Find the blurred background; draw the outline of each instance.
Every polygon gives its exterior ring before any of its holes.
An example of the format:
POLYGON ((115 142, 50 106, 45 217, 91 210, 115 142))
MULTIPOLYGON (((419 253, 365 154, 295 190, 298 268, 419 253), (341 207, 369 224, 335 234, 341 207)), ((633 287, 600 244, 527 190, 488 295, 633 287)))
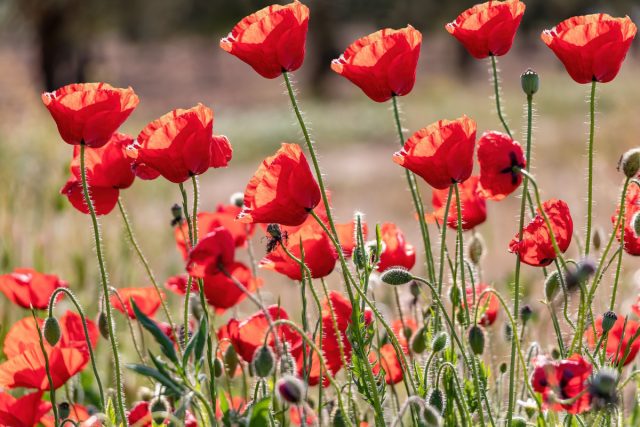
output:
MULTIPOLYGON (((218 43, 239 19, 271 2, 243 0, 0 0, 0 274, 23 265, 58 274, 70 282, 92 314, 96 312, 97 274, 88 218, 75 211, 58 192, 67 178, 72 149, 60 139, 54 123, 41 102, 39 94, 76 81, 104 81, 118 87, 133 86, 142 102, 121 130, 136 136, 146 123, 175 108, 187 108, 201 101, 215 110, 215 133, 228 135, 234 147, 234 159, 227 169, 211 170, 201 177, 201 210, 211 210, 244 187, 264 156, 274 153, 281 141, 302 142, 280 80, 264 80, 245 64, 218 48, 218 43)), ((419 249, 421 238, 402 169, 390 160, 398 145, 389 104, 373 103, 354 86, 330 70, 330 63, 355 39, 383 27, 401 27, 410 23, 425 34, 415 90, 401 100, 406 135, 439 119, 467 115, 478 121, 478 131, 500 130, 488 72, 490 62, 474 60, 443 27, 474 1, 362 0, 337 1, 308 0, 311 16, 306 62, 295 75, 301 104, 311 125, 339 221, 348 222, 356 209, 365 213, 369 223, 396 221, 419 249)), ((531 66, 541 75, 541 89, 535 98, 536 108, 533 167, 546 198, 562 198, 570 204, 577 232, 583 234, 585 206, 588 87, 573 83, 553 54, 539 39, 540 32, 573 15, 604 11, 617 16, 628 14, 640 24, 639 0, 526 0, 527 9, 511 53, 499 59, 505 110, 511 127, 521 140, 524 121, 520 74, 531 66)), ((596 143, 595 224, 608 233, 622 180, 615 167, 622 152, 639 144, 640 43, 637 39, 616 81, 599 86, 596 143)), ((170 208, 180 197, 177 187, 161 180, 138 182, 122 193, 141 245, 161 281, 183 270, 182 261, 173 242, 170 208)), ((507 252, 507 244, 516 232, 520 200, 514 195, 502 202, 488 204, 488 221, 477 229, 489 247, 483 265, 483 280, 506 292, 516 258, 507 252)), ((112 285, 117 287, 149 285, 125 237, 117 209, 102 221, 112 285)), ((529 337, 550 345, 553 340, 547 314, 539 301, 542 290, 542 272, 525 267, 525 299, 539 315, 540 328, 550 333, 529 337)), ((266 297, 272 302, 281 297, 283 305, 295 314, 299 296, 295 284, 264 271, 266 297)), ((637 261, 627 255, 618 311, 627 314, 638 293, 637 261)), ((10 309, 5 297, 0 297, 3 330, 23 313, 10 309)), ((430 188, 422 185, 423 196, 430 211, 430 188)), ((609 293, 611 280, 608 274, 600 290, 609 293)), ((181 300, 175 295, 167 295, 176 311, 181 300)), ((501 326, 494 326, 496 342, 502 343, 501 326)), ((239 312, 250 313, 255 308, 244 302, 239 312)), ((253 243, 262 246, 265 242, 257 235, 253 243)), ((332 286, 339 286, 339 277, 331 277, 332 286)), ((568 253, 577 257, 575 242, 568 253)))

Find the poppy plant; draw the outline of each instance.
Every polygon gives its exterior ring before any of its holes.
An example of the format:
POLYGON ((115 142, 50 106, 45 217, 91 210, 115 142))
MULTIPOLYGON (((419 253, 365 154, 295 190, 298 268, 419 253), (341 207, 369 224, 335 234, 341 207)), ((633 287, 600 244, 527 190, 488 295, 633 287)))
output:
POLYGON ((189 109, 177 109, 170 112, 150 123, 140 132, 134 144, 130 145, 127 153, 134 161, 136 166, 135 171, 142 167, 141 178, 149 178, 149 169, 154 170, 168 180, 174 183, 182 183, 195 175, 199 175, 205 172, 210 168, 218 168, 227 166, 232 157, 232 147, 227 137, 213 135, 213 111, 209 108, 200 103, 189 109))
POLYGON ((571 77, 578 83, 582 84, 594 82, 606 83, 614 79, 619 71, 637 31, 637 27, 628 16, 623 18, 614 18, 607 14, 600 13, 582 16, 572 17, 562 22, 551 29, 543 31, 541 35, 542 40, 556 55, 563 64, 571 77))
POLYGON ((250 292, 256 291, 262 284, 262 280, 253 276, 250 269, 245 265, 239 262, 233 262, 226 267, 228 273, 231 277, 221 272, 211 275, 205 275, 203 279, 204 294, 208 303, 214 308, 217 314, 222 314, 228 309, 240 303, 246 296, 245 292, 237 287, 233 279, 239 282, 250 292))
POLYGON ((332 61, 331 68, 337 73, 348 79, 360 88, 368 97, 377 102, 384 102, 395 96, 402 96, 408 94, 414 86, 416 75, 416 71, 422 40, 422 34, 410 25, 401 29, 383 29, 359 39, 349 46, 339 58, 332 61))
POLYGON ((508 0, 506 1, 490 1, 476 5, 462 12, 456 19, 445 26, 446 30, 460 42, 473 57, 481 59, 491 56, 501 56, 506 54, 511 48, 526 7, 524 3, 518 0, 508 0))
POLYGON ((115 88, 105 83, 86 83, 82 84, 70 84, 52 92, 42 94, 42 100, 57 125, 59 133, 65 142, 72 145, 84 144, 89 147, 96 148, 103 146, 108 142, 112 135, 129 116, 138 104, 139 100, 132 88, 125 89, 115 88))
MULTIPOLYGON (((552 243, 551 236, 542 215, 539 210, 533 220, 523 229, 522 238, 521 240, 518 234, 512 239, 509 245, 509 251, 518 254, 522 262, 532 266, 542 267, 551 264, 556 257, 556 253, 552 243)), ((542 204, 543 209, 547 216, 551 225, 558 247, 561 252, 565 252, 570 245, 573 233, 573 223, 568 205, 563 200, 551 199, 542 204)))
MULTIPOLYGON (((623 248, 628 254, 636 256, 640 255, 640 236, 637 236, 634 229, 633 222, 635 217, 640 211, 640 188, 636 185, 630 185, 627 189, 625 196, 625 214, 622 225, 616 229, 616 236, 619 242, 622 236, 622 227, 624 227, 624 243, 623 248)), ((614 215, 612 215, 611 220, 615 227, 620 210, 620 206, 618 206, 614 215)))
MULTIPOLYGON (((309 269, 313 278, 322 278, 327 276, 334 270, 338 255, 330 239, 319 225, 315 223, 308 223, 293 233, 288 233, 288 237, 282 242, 290 253, 302 260, 301 244, 304 251, 304 262, 309 269)), ((260 267, 277 272, 297 281, 302 280, 303 275, 299 264, 288 256, 283 247, 279 246, 266 255, 260 262, 260 267)))
POLYGON ((320 189, 312 173, 300 145, 283 143, 275 155, 265 159, 247 185, 244 195, 244 208, 237 218, 244 223, 275 223, 287 226, 297 226, 302 224, 307 218, 310 212, 320 203, 321 197, 320 189))
POLYGON ((283 71, 291 72, 297 70, 302 65, 305 54, 305 46, 308 27, 309 9, 297 0, 287 5, 273 5, 262 9, 242 19, 232 30, 229 35, 220 41, 220 47, 248 64, 258 73, 265 78, 272 79, 281 75, 283 71))
POLYGON ((195 247, 191 251, 188 256, 186 270, 192 276, 198 278, 203 278, 207 275, 214 275, 220 272, 225 272, 228 266, 234 262, 235 252, 235 246, 233 237, 227 229, 222 227, 218 227, 201 239, 195 247))
POLYGON ((13 303, 23 308, 29 309, 31 307, 41 310, 47 309, 50 297, 55 290, 62 287, 67 288, 68 283, 60 279, 56 275, 40 273, 30 268, 17 268, 11 273, 0 275, 0 291, 13 303))
POLYGON ((26 394, 18 399, 5 392, 0 392, 0 426, 15 427, 32 427, 37 425, 41 422, 43 417, 51 410, 51 403, 42 401, 43 392, 39 391, 34 393, 26 394))
MULTIPOLYGON (((123 288, 117 289, 118 296, 114 295, 110 295, 110 301, 113 308, 127 315, 132 319, 135 319, 135 314, 131 302, 132 299, 143 314, 149 317, 153 317, 161 305, 162 303, 157 291, 154 287, 145 287, 133 288, 123 288)), ((165 298, 164 293, 162 293, 162 298, 165 298)))
POLYGON ((587 411, 590 406, 590 394, 586 392, 588 380, 592 372, 592 365, 585 360, 582 356, 575 354, 567 359, 557 361, 544 356, 537 356, 533 362, 533 373, 531 377, 531 385, 535 391, 542 394, 544 405, 554 411, 560 411, 564 410, 572 414, 577 414, 587 411), (559 403, 554 399, 568 400, 570 403, 559 403))
POLYGON ((479 311, 478 318, 478 324, 486 327, 492 325, 496 320, 500 306, 498 298, 490 293, 486 293, 480 297, 480 294, 490 287, 482 283, 475 286, 475 290, 471 286, 466 287, 466 302, 471 310, 475 310, 476 305, 479 311))
POLYGON ((393 157, 394 162, 410 170, 420 176, 430 185, 436 189, 446 189, 453 183, 461 183, 468 179, 472 174, 476 134, 476 121, 464 116, 453 121, 441 120, 426 127, 416 132, 406 141, 402 150, 395 153, 393 157))
MULTIPOLYGON (((486 204, 486 200, 479 195, 479 188, 480 180, 478 176, 472 176, 463 183, 458 185, 460 200, 462 219, 462 230, 470 230, 483 223, 487 219, 486 204)), ((449 190, 433 190, 432 201, 434 212, 428 215, 427 219, 431 221, 436 220, 440 223, 443 222, 449 190)), ((447 220, 447 225, 453 229, 457 229, 458 218, 457 211, 457 199, 455 193, 453 192, 447 220)))
MULTIPOLYGON (((133 139, 127 135, 119 133, 114 133, 106 144, 97 148, 90 148, 85 151, 85 166, 88 186, 97 215, 104 215, 112 211, 116 204, 119 196, 119 190, 127 188, 133 184, 135 176, 132 170, 133 161, 127 156, 127 147, 133 143, 133 139)), ((80 148, 76 146, 73 153, 73 157, 70 168, 71 172, 71 177, 60 191, 78 211, 88 214, 89 210, 83 194, 80 165, 80 148)))
MULTIPOLYGON (((630 342, 640 327, 640 322, 632 320, 626 320, 626 326, 624 316, 617 316, 614 326, 609 330, 606 342, 606 354, 608 358, 612 358, 614 364, 619 364, 623 357, 628 354, 621 365, 625 366, 633 362, 640 349, 640 341, 636 339, 632 342, 630 342)), ((603 332, 602 326, 603 316, 601 315, 596 319, 594 323, 596 333, 594 336, 593 328, 588 327, 585 333, 585 337, 591 348, 595 347, 603 332)))
POLYGON ((503 199, 517 189, 522 181, 522 174, 518 173, 517 169, 525 169, 526 163, 520 144, 504 133, 492 131, 484 133, 479 140, 477 154, 480 167, 480 179, 478 192, 483 198, 497 201, 503 199))
POLYGON ((377 266, 377 270, 381 272, 393 267, 402 267, 410 270, 415 264, 416 256, 414 246, 406 241, 404 234, 394 223, 383 223, 380 228, 383 244, 383 250, 380 256, 380 260, 377 266))

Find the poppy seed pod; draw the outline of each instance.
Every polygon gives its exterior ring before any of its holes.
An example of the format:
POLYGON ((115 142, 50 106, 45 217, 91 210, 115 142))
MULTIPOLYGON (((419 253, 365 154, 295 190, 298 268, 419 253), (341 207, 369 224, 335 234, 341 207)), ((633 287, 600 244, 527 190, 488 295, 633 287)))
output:
POLYGON ((384 283, 395 286, 407 284, 413 280, 413 275, 409 271, 404 268, 400 267, 395 267, 387 270, 381 275, 381 279, 384 283))
POLYGON ((527 69, 521 76, 521 85, 522 89, 527 96, 531 96, 535 94, 539 89, 539 76, 535 71, 531 69, 527 69))
POLYGON ((637 175, 640 170, 640 148, 634 148, 624 153, 620 159, 618 166, 618 170, 621 170, 627 178, 633 178, 637 175))
POLYGON ((291 404, 297 405, 301 403, 304 397, 305 385, 300 379, 291 375, 286 375, 276 382, 276 389, 281 399, 291 404))
POLYGON ((43 334, 45 339, 51 346, 55 346, 59 341, 61 337, 61 331, 59 323, 55 317, 47 317, 44 323, 43 330, 43 334))
POLYGON ((484 333, 481 327, 477 325, 472 325, 468 332, 468 338, 469 344, 471 349, 475 355, 480 355, 484 352, 485 340, 484 333))
POLYGON ((603 333, 607 333, 608 332, 612 329, 616 322, 618 317, 617 316, 615 312, 611 311, 608 311, 603 314, 602 327, 603 333))
POLYGON ((441 331, 432 339, 431 346, 433 352, 439 352, 444 350, 448 346, 449 342, 449 337, 447 333, 443 331, 441 331))
POLYGON ((273 371, 275 364, 275 357, 271 349, 267 346, 262 346, 257 349, 254 355, 252 362, 253 371, 258 377, 263 378, 270 376, 273 371))

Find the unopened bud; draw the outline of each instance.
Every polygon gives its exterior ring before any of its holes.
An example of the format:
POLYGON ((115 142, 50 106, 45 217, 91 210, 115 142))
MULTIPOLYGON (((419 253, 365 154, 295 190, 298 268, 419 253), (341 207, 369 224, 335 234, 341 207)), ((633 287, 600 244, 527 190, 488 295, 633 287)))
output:
POLYGON ((421 295, 421 290, 419 284, 414 281, 410 286, 410 292, 413 297, 416 298, 421 295))
POLYGON ((223 355, 224 363, 228 373, 232 376, 235 372, 239 362, 238 356, 233 346, 230 345, 226 350, 223 355))
POLYGON ((478 265, 480 262, 485 251, 484 249, 485 247, 484 241, 480 235, 476 233, 472 237, 468 245, 468 256, 473 264, 478 265))
POLYGON ((276 382, 276 389, 278 394, 283 401, 296 405, 301 403, 304 397, 305 385, 300 379, 291 375, 286 375, 276 382))
POLYGON ((520 316, 523 324, 526 324, 531 318, 533 314, 533 311, 529 305, 528 304, 523 306, 522 307, 520 311, 520 316))
POLYGON ((499 370, 501 374, 505 374, 507 372, 508 366, 505 362, 504 362, 500 364, 499 369, 499 370))
POLYGON ((234 192, 230 197, 230 204, 234 205, 237 207, 243 207, 244 203, 244 194, 241 192, 234 192))
POLYGON ((383 272, 381 276, 381 280, 385 283, 391 285, 403 285, 408 283, 413 280, 413 275, 409 271, 404 268, 400 267, 393 267, 383 272))
POLYGON ((552 359, 556 360, 560 359, 561 355, 560 351, 556 348, 553 348, 551 352, 551 355, 552 359))
POLYGON ((545 297, 548 302, 552 301, 558 293, 560 286, 560 275, 557 270, 550 273, 547 277, 545 281, 544 287, 545 291, 545 297))
POLYGON ((278 370, 281 375, 294 375, 297 370, 297 364, 291 353, 288 343, 282 343, 282 351, 280 355, 279 364, 279 368, 278 370))
POLYGON ((521 83, 522 89, 527 96, 531 96, 536 93, 539 89, 539 76, 535 71, 531 69, 527 69, 521 76, 521 83))
POLYGON ((484 333, 481 327, 477 325, 472 325, 468 332, 468 340, 470 347, 474 354, 479 355, 483 354, 485 344, 485 340, 484 333))
POLYGON ((640 237, 640 212, 638 212, 633 215, 631 222, 635 237, 640 237))
POLYGON ((275 357, 271 349, 267 346, 260 346, 256 351, 253 357, 252 364, 254 373, 261 378, 265 378, 271 375, 273 372, 275 364, 275 357))
POLYGON ((442 391, 438 388, 432 389, 427 398, 427 403, 437 410, 439 414, 442 414, 446 405, 445 404, 445 397, 442 391))
POLYGON ((444 350, 448 346, 449 342, 449 336, 446 332, 442 331, 435 335, 435 336, 432 340, 431 347, 433 352, 439 352, 444 350))
POLYGON ((410 343, 412 351, 417 354, 421 354, 425 351, 427 346, 426 335, 425 336, 426 331, 424 326, 416 331, 412 338, 410 343))
POLYGON ((336 407, 331 417, 331 426, 334 427, 346 427, 350 424, 347 423, 345 415, 343 411, 336 405, 336 407))
POLYGON ((568 269, 565 274, 565 283, 568 290, 573 290, 577 288, 580 284, 586 281, 594 274, 596 270, 596 265, 591 259, 587 258, 578 262, 576 269, 568 269))
POLYGON ((144 386, 139 388, 137 392, 138 400, 143 401, 150 401, 154 396, 153 390, 149 389, 151 388, 145 387, 144 386))
POLYGON ((214 377, 218 378, 222 375, 223 371, 223 365, 222 361, 218 358, 215 358, 213 364, 214 377))
POLYGON ((603 314, 602 324, 602 328, 603 334, 608 332, 612 329, 615 324, 617 320, 617 316, 615 312, 611 311, 608 311, 603 314))
POLYGON ((620 159, 618 166, 618 170, 621 170, 627 178, 634 178, 638 173, 640 169, 640 148, 634 148, 624 153, 620 159))
POLYGON ((449 291, 449 298, 453 306, 458 306, 460 302, 460 291, 456 285, 452 286, 451 287, 449 291))
POLYGON ((172 226, 176 226, 182 223, 183 215, 182 207, 178 204, 177 203, 173 205, 172 204, 171 211, 172 219, 171 224, 172 226))
POLYGON ((598 251, 601 248, 603 239, 603 235, 604 233, 601 227, 597 226, 594 230, 593 232, 592 239, 592 243, 594 250, 598 251))
POLYGON ((44 323, 43 328, 43 334, 45 339, 51 346, 55 346, 59 342, 61 335, 60 325, 55 317, 47 317, 44 323))
POLYGON ((68 418, 70 415, 70 410, 71 408, 69 403, 67 402, 61 402, 58 406, 58 416, 60 420, 64 420, 68 418))

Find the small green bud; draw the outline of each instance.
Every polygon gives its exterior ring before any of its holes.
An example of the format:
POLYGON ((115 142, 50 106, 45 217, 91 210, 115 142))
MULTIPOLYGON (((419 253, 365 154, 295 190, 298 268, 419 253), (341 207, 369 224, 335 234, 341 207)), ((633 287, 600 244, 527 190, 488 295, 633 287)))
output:
POLYGON ((449 291, 449 298, 452 304, 452 305, 457 306, 460 304, 460 291, 456 285, 452 286, 451 287, 449 291))
POLYGON ((304 397, 305 389, 304 383, 298 378, 292 375, 285 375, 277 382, 275 387, 278 394, 283 401, 296 405, 301 403, 304 397))
POLYGON ((45 339, 51 346, 55 346, 59 341, 61 336, 61 332, 59 324, 55 317, 47 317, 44 323, 43 328, 43 334, 45 339))
POLYGON ((424 326, 416 331, 412 338, 410 343, 412 351, 417 354, 421 354, 425 351, 427 346, 426 335, 426 330, 424 326))
POLYGON ((409 271, 404 268, 400 267, 393 267, 382 272, 381 279, 386 284, 397 286, 395 285, 403 285, 409 283, 413 280, 413 275, 409 271))
POLYGON ((621 170, 627 178, 633 178, 637 175, 640 170, 640 148, 634 148, 624 153, 620 159, 618 166, 618 170, 621 170))
POLYGON ((171 226, 175 227, 176 226, 180 225, 183 221, 183 214, 182 207, 178 204, 177 203, 172 205, 171 210, 172 219, 171 222, 171 226))
POLYGON ((504 362, 500 364, 499 369, 499 370, 501 374, 505 374, 507 372, 508 366, 505 362, 504 362))
POLYGON ((631 222, 634 233, 636 237, 640 237, 640 212, 638 212, 633 215, 631 222))
POLYGON ((520 316, 523 324, 525 324, 530 320, 533 315, 533 311, 530 306, 527 304, 523 306, 522 307, 520 311, 520 316))
POLYGON ((297 370, 297 364, 291 353, 288 343, 282 343, 283 350, 280 355, 279 364, 279 368, 278 370, 281 375, 294 375, 297 370))
POLYGON ((224 364, 227 370, 231 375, 235 372, 239 362, 238 356, 233 346, 229 345, 223 355, 224 364))
POLYGON ((527 425, 527 423, 525 419, 519 416, 516 416, 512 418, 511 422, 510 427, 526 427, 527 425))
POLYGON ((510 323, 505 323, 504 328, 504 335, 505 341, 509 342, 512 340, 513 336, 513 332, 512 327, 510 323))
POLYGON ((58 406, 58 416, 60 420, 64 420, 68 418, 70 415, 70 410, 71 408, 68 402, 61 402, 58 406))
POLYGON ((545 291, 545 297, 548 302, 551 302, 555 297, 557 295, 560 288, 560 276, 559 271, 555 270, 548 275, 545 281, 544 287, 545 291))
POLYGON ((612 329, 615 324, 617 320, 617 316, 615 312, 611 311, 608 311, 603 314, 602 327, 603 333, 607 333, 608 332, 612 329))
POLYGON ((333 413, 331 417, 331 426, 334 427, 347 427, 348 425, 345 419, 345 415, 336 404, 336 408, 333 413))
POLYGON ((270 376, 273 372, 275 364, 275 357, 271 349, 267 346, 260 346, 256 351, 253 357, 252 364, 254 373, 261 378, 265 378, 270 376))
POLYGON ((470 347, 474 354, 479 355, 483 354, 485 344, 485 340, 484 333, 481 327, 477 325, 472 325, 468 332, 468 339, 470 347))
POLYGON ((561 354, 558 349, 554 348, 551 352, 551 355, 554 360, 559 360, 561 356, 561 354))
POLYGON ((531 69, 527 69, 521 76, 521 85, 524 92, 527 96, 531 96, 535 94, 539 89, 539 76, 535 71, 531 69))
POLYGON ((446 332, 442 331, 435 335, 435 336, 432 340, 431 347, 433 352, 438 352, 442 351, 448 347, 449 343, 449 336, 446 332))
POLYGON ((603 235, 604 233, 601 227, 597 226, 594 230, 593 232, 592 239, 592 243, 594 250, 598 251, 601 248, 603 239, 603 235))
POLYGON ((240 192, 234 192, 230 197, 230 204, 240 208, 243 207, 244 203, 244 193, 240 192))
POLYGON ((222 361, 218 358, 215 358, 213 364, 214 375, 217 379, 218 378, 222 375, 223 371, 223 365, 222 361))
POLYGON ((98 325, 98 329, 101 335, 104 339, 109 339, 109 327, 107 318, 104 312, 100 311, 97 321, 98 325))
POLYGON ((445 404, 445 397, 442 391, 437 388, 432 389, 427 398, 428 404, 438 411, 439 414, 442 414, 446 405, 445 404))
POLYGON ((410 285, 410 291, 412 296, 416 298, 420 296, 421 292, 419 284, 414 281, 410 285))
POLYGON ((480 235, 476 233, 472 237, 468 245, 468 256, 473 264, 478 265, 480 262, 485 251, 484 249, 485 247, 484 241, 480 235))
POLYGON ((442 418, 436 409, 430 405, 425 405, 425 406, 422 412, 424 422, 426 427, 440 427, 444 424, 442 418))

